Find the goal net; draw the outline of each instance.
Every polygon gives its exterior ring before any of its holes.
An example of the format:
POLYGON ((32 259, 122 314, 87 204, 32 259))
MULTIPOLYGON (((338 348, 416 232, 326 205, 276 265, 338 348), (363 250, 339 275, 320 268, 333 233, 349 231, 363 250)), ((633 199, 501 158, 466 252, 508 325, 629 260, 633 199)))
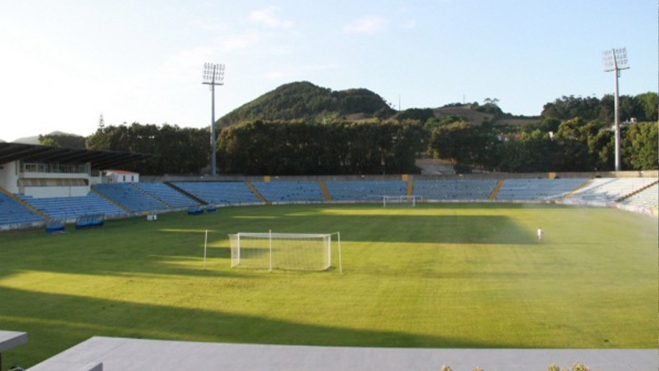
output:
POLYGON ((424 198, 422 196, 412 195, 396 195, 392 196, 386 195, 381 195, 382 199, 383 207, 387 207, 388 205, 395 204, 410 204, 414 206, 424 198))
MULTIPOLYGON (((330 269, 332 262, 332 234, 265 233, 241 233, 229 234, 231 250, 231 267, 236 267, 262 269, 302 270, 319 271, 330 269)), ((339 259, 340 257, 340 237, 336 232, 339 245, 339 259)))

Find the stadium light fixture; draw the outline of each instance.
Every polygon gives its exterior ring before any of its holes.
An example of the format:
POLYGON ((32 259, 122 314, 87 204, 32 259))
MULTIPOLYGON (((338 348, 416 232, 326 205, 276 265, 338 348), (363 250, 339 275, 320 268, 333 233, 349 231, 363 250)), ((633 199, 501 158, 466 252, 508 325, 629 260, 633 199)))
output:
POLYGON ((621 159, 620 153, 621 139, 619 117, 619 97, 618 80, 620 76, 620 71, 629 68, 626 48, 615 48, 613 49, 603 51, 602 55, 604 64, 604 71, 609 72, 614 71, 614 120, 615 142, 615 171, 621 171, 620 159, 621 159))
POLYGON ((216 144, 215 121, 215 85, 223 85, 225 66, 224 64, 204 63, 203 81, 204 80, 202 84, 208 84, 212 93, 212 103, 211 114, 212 118, 211 125, 211 145, 212 149, 211 164, 211 175, 215 177, 217 173, 216 168, 216 144))

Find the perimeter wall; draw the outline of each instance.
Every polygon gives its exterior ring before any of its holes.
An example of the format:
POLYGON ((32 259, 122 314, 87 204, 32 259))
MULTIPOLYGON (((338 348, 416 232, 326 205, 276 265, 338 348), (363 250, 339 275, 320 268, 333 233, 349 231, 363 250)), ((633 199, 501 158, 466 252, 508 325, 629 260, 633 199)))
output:
POLYGON ((488 173, 432 175, 412 174, 370 175, 347 175, 325 176, 268 176, 218 175, 214 177, 207 175, 179 175, 149 176, 141 175, 140 182, 188 181, 247 181, 251 182, 266 181, 356 181, 362 180, 367 181, 433 180, 476 179, 545 179, 570 178, 659 178, 659 171, 655 170, 643 171, 599 172, 577 172, 511 173, 494 172, 488 173))

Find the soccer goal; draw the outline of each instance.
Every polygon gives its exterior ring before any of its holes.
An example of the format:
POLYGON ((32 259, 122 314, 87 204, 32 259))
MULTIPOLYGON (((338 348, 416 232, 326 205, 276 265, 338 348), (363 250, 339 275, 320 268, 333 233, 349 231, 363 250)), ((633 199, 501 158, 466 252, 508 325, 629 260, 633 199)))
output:
POLYGON ((383 207, 387 207, 387 205, 396 204, 410 204, 415 207, 417 203, 423 200, 423 196, 413 195, 396 195, 392 196, 386 195, 381 195, 382 199, 383 207))
POLYGON ((340 233, 320 234, 276 233, 243 233, 229 234, 231 250, 231 267, 236 267, 275 270, 273 269, 320 271, 329 269, 332 265, 332 253, 333 243, 332 236, 336 236, 336 249, 338 256, 339 269, 342 273, 340 242, 340 233))

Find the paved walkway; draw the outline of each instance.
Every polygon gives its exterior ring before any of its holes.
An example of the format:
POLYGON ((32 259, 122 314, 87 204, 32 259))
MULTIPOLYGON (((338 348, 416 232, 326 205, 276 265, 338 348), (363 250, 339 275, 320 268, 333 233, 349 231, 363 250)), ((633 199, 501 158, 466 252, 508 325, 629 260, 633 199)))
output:
POLYGON ((8 331, 4 331, 0 330, 0 370, 4 369, 3 368, 2 361, 2 352, 9 350, 15 347, 26 343, 28 338, 27 337, 27 333, 21 332, 8 331))
POLYGON ((290 346, 212 343, 94 337, 29 369, 28 371, 59 371, 98 370, 97 364, 102 363, 104 371, 180 371, 184 370, 205 371, 358 371, 439 371, 442 365, 448 365, 455 371, 470 371, 479 366, 486 371, 545 371, 553 363, 568 369, 576 362, 581 362, 594 371, 653 371, 659 369, 659 352, 655 350, 613 350, 511 349, 423 349, 290 346))

